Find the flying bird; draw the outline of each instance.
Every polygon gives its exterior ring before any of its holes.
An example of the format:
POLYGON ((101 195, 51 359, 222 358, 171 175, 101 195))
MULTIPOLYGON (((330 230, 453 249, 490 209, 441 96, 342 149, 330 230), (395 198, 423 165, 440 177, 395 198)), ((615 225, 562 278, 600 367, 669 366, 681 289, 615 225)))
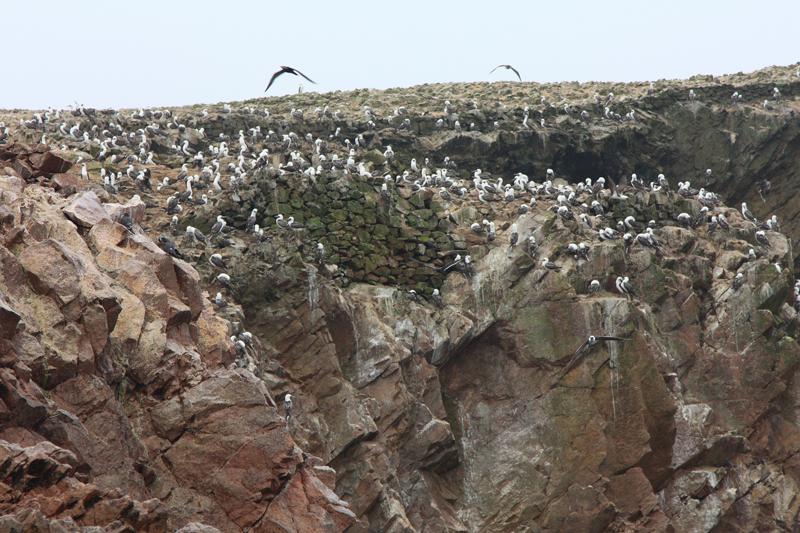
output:
POLYGON ((316 84, 316 82, 312 80, 300 71, 288 66, 281 66, 279 71, 275 72, 272 76, 269 82, 267 87, 264 92, 267 92, 268 90, 274 82, 276 78, 285 73, 301 76, 312 83, 316 84))
POLYGON ((505 68, 505 69, 513 71, 517 76, 519 80, 520 81, 521 81, 521 77, 518 71, 512 66, 508 64, 501 64, 496 67, 490 71, 490 75, 491 74, 499 68, 505 68))

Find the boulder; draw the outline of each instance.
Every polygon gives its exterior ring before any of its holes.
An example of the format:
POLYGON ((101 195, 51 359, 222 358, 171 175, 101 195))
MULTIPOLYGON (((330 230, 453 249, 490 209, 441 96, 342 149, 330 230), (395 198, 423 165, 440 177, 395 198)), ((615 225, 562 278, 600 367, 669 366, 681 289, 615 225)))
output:
POLYGON ((19 314, 11 308, 4 298, 0 294, 0 339, 11 339, 16 332, 17 325, 21 318, 19 314))
POLYGON ((70 204, 63 209, 64 214, 73 222, 80 227, 86 228, 90 228, 102 220, 110 218, 99 198, 94 191, 86 191, 76 196, 70 204))

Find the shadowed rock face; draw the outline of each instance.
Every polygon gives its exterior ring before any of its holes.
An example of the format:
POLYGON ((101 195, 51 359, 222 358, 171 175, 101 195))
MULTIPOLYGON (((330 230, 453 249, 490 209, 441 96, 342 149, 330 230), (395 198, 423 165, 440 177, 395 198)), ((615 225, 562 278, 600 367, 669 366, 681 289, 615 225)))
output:
MULTIPOLYGON (((180 221, 207 232, 219 212, 229 221, 228 246, 205 248, 173 235, 185 259, 173 259, 154 244, 157 234, 170 234, 162 207, 171 191, 134 194, 128 185, 116 197, 77 177, 77 168, 19 174, 13 163, 45 160, 47 151, 8 150, 0 170, 0 197, 11 218, 0 218, 0 470, 6 488, 0 506, 3 527, 48 531, 62 525, 114 527, 115 521, 135 530, 228 531, 770 531, 790 528, 798 514, 800 429, 797 422, 798 317, 793 307, 792 240, 800 236, 792 210, 800 147, 794 69, 772 69, 746 75, 661 83, 649 96, 644 85, 467 84, 269 99, 270 118, 245 109, 265 101, 246 102, 229 113, 174 110, 187 129, 178 136, 200 150, 256 125, 279 132, 267 142, 271 163, 253 171, 236 193, 213 194, 209 206, 186 205, 180 221), (621 185, 633 171, 648 182, 663 171, 674 188, 679 180, 716 191, 733 207, 746 200, 759 219, 776 212, 787 235, 767 230, 770 247, 756 245, 752 226, 733 208, 715 207, 733 226, 728 231, 680 227, 678 213, 700 214, 700 202, 669 192, 604 191, 595 196, 608 215, 594 223, 613 227, 626 217, 655 222, 661 250, 597 239, 597 232, 556 216, 547 197, 521 217, 516 203, 442 199, 436 188, 418 194, 399 186, 388 199, 379 193, 384 174, 401 175, 412 157, 438 168, 446 155, 458 164, 449 171, 467 183, 476 167, 490 180, 523 172, 538 181, 553 167, 559 185, 602 175, 621 185), (305 132, 326 140, 328 153, 348 157, 343 141, 364 133, 357 155, 372 177, 334 167, 310 179, 287 165, 295 148, 315 166, 314 145, 303 140, 305 132), (229 336, 245 328, 257 336, 254 363, 238 369, 229 336), (208 255, 222 252, 235 285, 230 291, 215 285, 208 255), (636 112, 635 120, 608 118, 592 97, 614 91, 613 113, 636 112), (263 242, 243 230, 252 208, 268 233, 263 242), (307 225, 304 231, 280 231, 272 221, 279 212, 307 225), (496 223, 496 241, 470 231, 469 224, 486 218, 496 223), (444 269, 457 254, 472 255, 472 273, 444 269), (626 340, 601 342, 572 359, 589 335, 613 335, 626 340), (569 241, 590 243, 588 259, 577 259, 565 249, 569 241), (636 293, 630 299, 614 289, 617 275, 629 276, 636 293), (146 231, 130 234, 116 221, 125 211, 146 231), (290 392, 295 400, 288 424, 276 402, 290 392), (230 305, 215 309, 208 298, 221 289, 230 305), (754 184, 770 179, 774 190, 761 199, 754 184), (362 105, 371 105, 379 126, 369 129, 362 105), (534 258, 522 249, 530 234, 540 245, 534 258), (761 104, 778 84, 783 95, 766 109, 761 104), (326 245, 325 265, 313 261, 317 241, 326 245), (517 223, 520 245, 508 247, 511 223, 517 223), (540 266, 545 256, 562 268, 556 273, 540 266), (440 290, 445 305, 432 305, 432 289, 440 290), (291 131, 300 135, 291 148, 282 138, 291 131), (734 89, 748 96, 745 102, 731 103, 734 89), (314 106, 342 110, 340 120, 314 106), (393 161, 383 160, 387 144, 396 151, 393 161), (304 118, 290 117, 290 108, 304 109, 304 118), (528 104, 531 127, 521 125, 528 104), (593 278, 602 288, 589 295, 593 278), (732 288, 737 272, 745 283, 732 288)), ((173 133, 150 131, 153 181, 176 174, 184 159, 172 150, 173 133)), ((149 111, 141 116, 115 116, 131 131, 162 120, 149 111)), ((70 149, 91 157, 97 150, 65 140, 70 149)), ((18 140, 38 140, 39 132, 18 131, 18 140)))

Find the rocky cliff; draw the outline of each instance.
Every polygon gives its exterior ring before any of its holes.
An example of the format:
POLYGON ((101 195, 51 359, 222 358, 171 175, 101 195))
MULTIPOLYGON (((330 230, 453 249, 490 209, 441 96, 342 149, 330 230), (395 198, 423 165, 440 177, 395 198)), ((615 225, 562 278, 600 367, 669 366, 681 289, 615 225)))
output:
POLYGON ((715 531, 793 530, 798 520, 800 428, 795 407, 800 401, 792 241, 800 236, 793 210, 800 146, 797 111, 800 82, 793 66, 731 76, 638 84, 461 84, 290 97, 172 110, 3 112, 0 130, 0 461, 2 530, 56 531, 86 528, 140 531, 715 531), (737 207, 746 201, 758 221, 746 220, 737 207), (775 213, 786 236, 765 219, 775 213), (623 339, 587 341, 592 335, 623 339), (220 214, 227 225, 212 228, 220 214))

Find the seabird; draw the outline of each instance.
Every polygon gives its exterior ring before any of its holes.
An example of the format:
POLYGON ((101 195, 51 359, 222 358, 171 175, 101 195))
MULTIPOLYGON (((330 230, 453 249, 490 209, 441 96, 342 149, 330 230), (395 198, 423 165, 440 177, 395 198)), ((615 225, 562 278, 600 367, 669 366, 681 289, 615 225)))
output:
POLYGON ((601 285, 599 281, 595 279, 590 282, 588 289, 589 294, 594 294, 600 291, 601 289, 601 285))
POLYGON ((311 79, 301 72, 300 71, 288 66, 281 66, 279 71, 275 72, 271 77, 267 87, 264 92, 267 92, 276 79, 280 76, 284 74, 288 74, 297 75, 301 76, 312 83, 316 84, 316 82, 311 79))
POLYGON ((221 233, 227 224, 222 215, 218 215, 215 223, 212 227, 210 231, 210 235, 216 235, 221 233))
POLYGON ((253 208, 250 214, 250 215, 247 220, 246 225, 246 232, 250 233, 254 230, 256 223, 257 208, 253 208))
POLYGON ((134 233, 133 226, 133 220, 129 212, 125 211, 119 218, 119 223, 125 227, 129 233, 134 233))
POLYGON ((538 245, 534 236, 532 235, 528 237, 527 242, 527 251, 529 255, 534 256, 536 253, 538 249, 538 245))
POLYGON ((247 346, 251 346, 253 341, 253 334, 248 331, 244 331, 239 334, 238 338, 244 342, 247 346))
POLYGON ((547 258, 543 258, 541 261, 542 266, 547 269, 549 270, 560 271, 562 267, 560 267, 553 262, 551 261, 547 258))
POLYGON ((615 336, 598 336, 590 335, 578 348, 572 356, 567 364, 560 373, 558 378, 551 388, 555 387, 558 382, 562 378, 572 370, 578 366, 585 355, 589 352, 591 348, 597 345, 601 341, 625 341, 629 339, 615 336))
POLYGON ((521 81, 521 77, 518 71, 512 66, 508 64, 501 64, 496 67, 490 71, 490 75, 491 74, 499 68, 502 68, 513 71, 517 76, 519 80, 520 81, 521 81))
POLYGON ((619 292, 626 295, 629 299, 636 293, 632 285, 631 285, 627 276, 625 277, 618 276, 616 280, 616 287, 619 292))
POLYGON ((214 299, 214 304, 219 308, 223 308, 227 306, 227 303, 222 296, 221 292, 217 292, 214 299))
POLYGON ((517 225, 515 222, 511 227, 510 242, 510 247, 513 248, 517 244, 519 236, 518 234, 517 225))
POLYGON ((179 258, 183 258, 182 254, 178 250, 175 244, 172 240, 164 236, 160 236, 157 238, 159 247, 171 256, 179 258))
POLYGON ((760 230, 755 232, 755 238, 757 242, 765 247, 770 247, 770 244, 765 232, 762 230, 760 230))
POLYGON ((325 254, 325 248, 322 242, 318 243, 317 242, 316 250, 315 255, 316 253, 316 260, 319 265, 320 265, 324 264, 325 254))
POLYGON ((443 300, 440 294, 440 293, 439 289, 434 289, 432 293, 431 298, 435 305, 439 308, 443 308, 444 306, 443 300))
POLYGON ((283 401, 283 405, 285 413, 285 419, 288 423, 291 417, 293 405, 292 394, 287 393, 283 401))
POLYGON ((191 237, 195 240, 200 242, 204 244, 206 243, 206 239, 205 235, 198 230, 192 226, 187 226, 185 232, 186 230, 186 235, 191 237))
POLYGON ((220 269, 226 269, 227 267, 223 259, 222 255, 218 253, 213 253, 209 259, 209 263, 214 267, 220 269))
POLYGON ((241 340, 236 338, 236 336, 231 336, 230 339, 233 344, 236 351, 237 355, 241 356, 246 353, 246 346, 245 342, 241 340))
POLYGON ((756 218, 748 208, 746 202, 742 202, 741 212, 744 218, 749 221, 755 225, 757 224, 757 220, 756 218))
POLYGON ((223 287, 230 288, 230 283, 231 279, 229 275, 225 273, 220 273, 216 278, 216 280, 219 284, 223 286, 223 287))
POLYGON ((742 273, 737 273, 734 279, 732 284, 732 288, 736 291, 744 284, 744 277, 742 273))

